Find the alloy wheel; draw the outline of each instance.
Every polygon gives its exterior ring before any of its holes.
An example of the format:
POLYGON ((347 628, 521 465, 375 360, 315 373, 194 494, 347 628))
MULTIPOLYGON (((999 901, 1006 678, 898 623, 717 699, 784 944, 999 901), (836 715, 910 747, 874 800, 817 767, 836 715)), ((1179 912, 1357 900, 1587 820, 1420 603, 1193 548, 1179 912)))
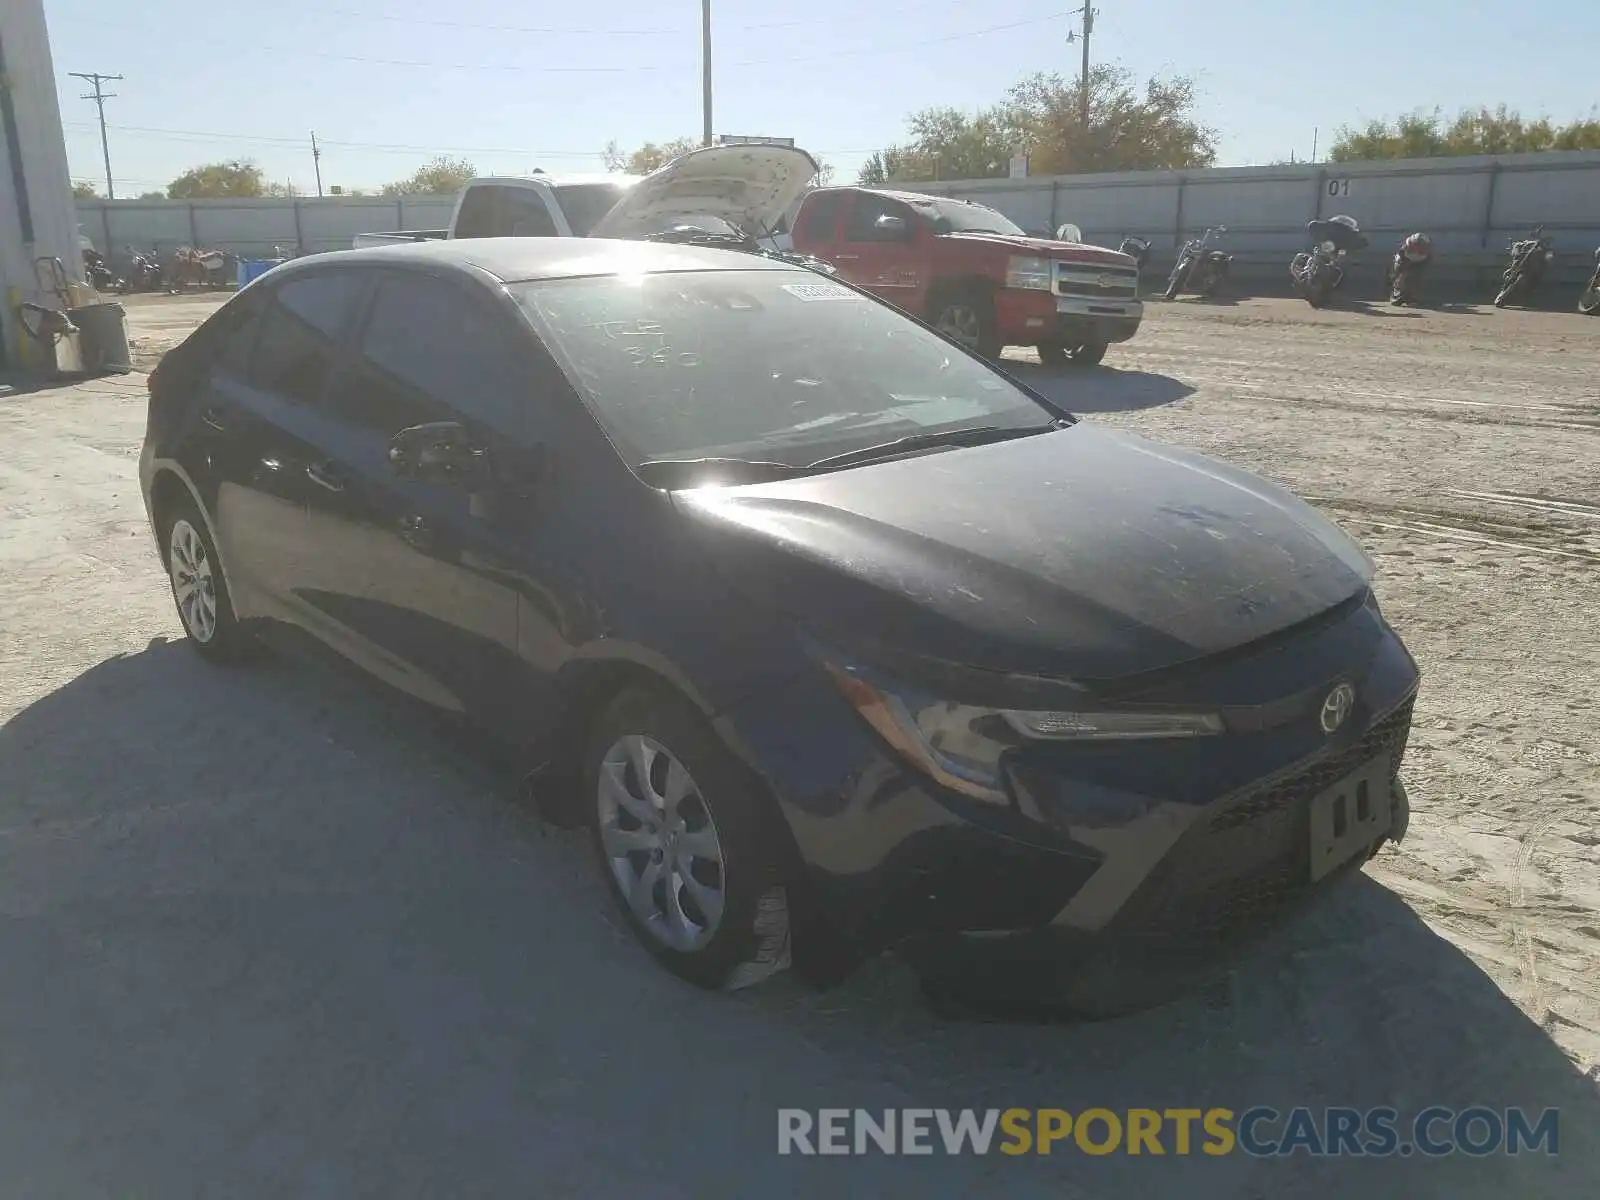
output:
POLYGON ((209 643, 216 634, 218 606, 212 564, 201 536, 188 519, 180 518, 172 526, 169 538, 169 571, 174 595, 185 629, 198 643, 209 643))
POLYGON ((935 325, 935 329, 970 349, 976 349, 981 339, 981 322, 977 309, 965 304, 951 304, 944 308, 935 325))
POLYGON ((614 742, 601 760, 596 797, 600 841, 615 882, 639 924, 664 946, 681 953, 703 949, 718 932, 726 903, 723 848, 712 816, 688 770, 667 748, 644 736, 626 735, 614 742))

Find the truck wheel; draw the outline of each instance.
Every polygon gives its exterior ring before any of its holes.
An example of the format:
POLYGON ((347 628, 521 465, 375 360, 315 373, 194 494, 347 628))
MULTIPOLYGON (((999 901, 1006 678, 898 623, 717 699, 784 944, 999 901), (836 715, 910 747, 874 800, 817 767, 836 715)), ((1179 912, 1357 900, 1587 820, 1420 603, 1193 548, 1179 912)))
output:
POLYGON ((938 331, 984 358, 997 358, 1002 348, 998 338, 992 297, 976 291, 962 291, 948 295, 935 303, 932 324, 938 331))
POLYGON ((1068 360, 1069 352, 1067 346, 1059 342, 1038 343, 1036 348, 1042 363, 1049 366, 1057 366, 1064 365, 1068 360))
POLYGON ((1105 343, 1090 343, 1076 347, 1069 353, 1073 363, 1083 366, 1092 366, 1101 364, 1109 346, 1105 343))

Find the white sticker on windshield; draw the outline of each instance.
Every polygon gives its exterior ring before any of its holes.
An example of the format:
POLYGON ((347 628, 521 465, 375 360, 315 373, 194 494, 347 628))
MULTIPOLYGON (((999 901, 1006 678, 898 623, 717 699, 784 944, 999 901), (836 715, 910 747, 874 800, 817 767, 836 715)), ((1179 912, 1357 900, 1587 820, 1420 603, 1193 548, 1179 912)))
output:
POLYGON ((783 289, 802 301, 831 300, 854 298, 856 294, 849 289, 830 282, 790 284, 782 285, 783 289))

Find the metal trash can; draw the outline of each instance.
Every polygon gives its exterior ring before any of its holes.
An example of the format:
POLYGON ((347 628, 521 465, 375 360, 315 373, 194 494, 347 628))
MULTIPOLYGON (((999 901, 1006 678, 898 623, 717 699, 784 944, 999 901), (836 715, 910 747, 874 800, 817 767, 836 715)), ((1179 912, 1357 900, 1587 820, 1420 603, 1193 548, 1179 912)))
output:
POLYGON ((132 370, 131 353, 125 307, 120 303, 112 300, 70 308, 67 313, 79 330, 84 371, 96 374, 127 373, 132 370))

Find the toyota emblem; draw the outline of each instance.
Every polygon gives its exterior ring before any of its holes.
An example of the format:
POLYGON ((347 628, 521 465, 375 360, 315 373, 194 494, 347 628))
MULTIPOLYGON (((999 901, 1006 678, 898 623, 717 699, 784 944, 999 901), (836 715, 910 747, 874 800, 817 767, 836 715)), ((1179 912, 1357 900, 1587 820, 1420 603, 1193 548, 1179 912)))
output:
POLYGON ((1355 694, 1353 687, 1348 683, 1339 683, 1327 696, 1322 704, 1319 719, 1322 730, 1328 734, 1332 734, 1344 724, 1354 706, 1355 694))

